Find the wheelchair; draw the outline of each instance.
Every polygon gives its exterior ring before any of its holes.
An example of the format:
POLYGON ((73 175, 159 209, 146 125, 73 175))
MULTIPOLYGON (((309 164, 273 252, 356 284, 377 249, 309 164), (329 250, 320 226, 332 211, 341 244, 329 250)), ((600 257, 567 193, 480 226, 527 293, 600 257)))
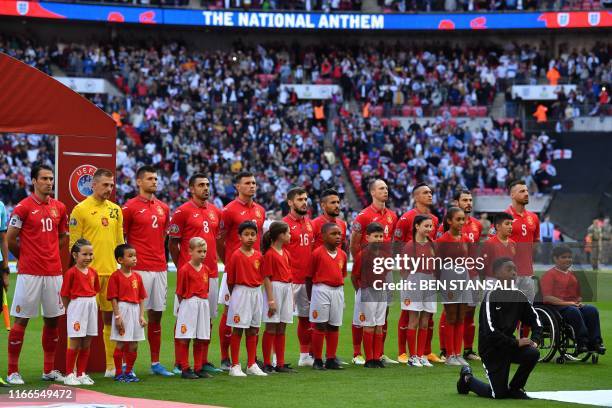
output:
POLYGON ((578 361, 585 362, 590 359, 593 364, 597 364, 599 359, 599 354, 589 352, 578 354, 576 350, 577 346, 575 333, 571 325, 568 324, 554 306, 535 301, 533 306, 543 326, 543 331, 541 343, 538 347, 540 351, 540 362, 549 362, 558 354, 555 360, 557 364, 564 364, 565 362, 578 361))
POLYGON ((564 320, 561 314, 554 306, 544 303, 541 294, 540 282, 538 278, 534 277, 536 284, 536 294, 533 306, 538 316, 543 327, 542 339, 538 347, 540 351, 540 357, 539 362, 549 362, 558 354, 555 360, 557 364, 562 364, 575 361, 586 362, 590 359, 593 364, 597 364, 599 359, 599 354, 590 352, 578 354, 577 347, 576 336, 572 326, 564 320))

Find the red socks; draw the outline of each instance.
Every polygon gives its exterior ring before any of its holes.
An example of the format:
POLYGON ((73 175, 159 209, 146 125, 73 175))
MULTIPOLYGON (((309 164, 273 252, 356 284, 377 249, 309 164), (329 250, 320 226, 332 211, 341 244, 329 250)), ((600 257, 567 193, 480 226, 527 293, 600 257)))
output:
POLYGON ((14 323, 9 333, 8 338, 8 375, 19 371, 18 364, 19 360, 19 356, 22 348, 24 337, 25 330, 25 326, 14 323))
POLYGON ((445 335, 445 342, 447 354, 449 356, 454 355, 456 354, 455 345, 455 325, 451 325, 447 323, 444 331, 445 335))
POLYGON ((379 360, 383 353, 384 334, 382 333, 374 333, 374 358, 375 360, 379 360))
POLYGON ((137 351, 126 351, 125 353, 124 351, 126 363, 126 368, 125 372, 127 373, 131 373, 133 369, 133 367, 137 357, 137 351))
POLYGON ((429 329, 420 329, 418 330, 417 339, 417 356, 421 357, 422 356, 426 355, 425 350, 427 343, 429 329))
POLYGON ((271 365, 271 361, 272 349, 275 339, 276 335, 275 334, 264 331, 262 342, 262 350, 264 362, 265 365, 271 365))
POLYGON ((387 335, 387 331, 388 327, 387 319, 385 316, 385 321, 382 329, 382 333, 383 337, 382 338, 382 344, 381 355, 384 354, 384 347, 387 335))
MULTIPOLYGON (((78 354, 77 363, 76 361, 77 369, 77 376, 79 376, 83 375, 86 371, 90 354, 90 348, 85 348, 87 349, 80 349, 78 354)), ((68 368, 66 370, 67 373, 72 372, 72 371, 68 371, 68 368)), ((74 364, 74 363, 73 361, 73 365, 68 367, 72 368, 74 364)))
POLYGON ((203 340, 194 339, 193 348, 194 367, 194 371, 198 371, 202 369, 203 363, 203 359, 204 347, 203 340))
POLYGON ((275 336, 274 340, 274 349, 276 353, 277 361, 277 367, 284 367, 285 363, 285 334, 278 334, 278 332, 275 336))
MULTIPOLYGON (((176 362, 180 369, 183 370, 187 369, 189 366, 188 358, 189 350, 189 341, 179 340, 175 339, 175 349, 176 357, 177 361, 176 362)), ((194 358, 195 356, 195 344, 194 346, 194 358)))
POLYGON ((240 346, 242 334, 240 333, 236 333, 232 332, 231 339, 230 350, 231 348, 231 360, 232 366, 234 365, 238 365, 239 363, 240 346))
POLYGON ((150 347, 151 361, 152 363, 159 362, 159 358, 161 341, 161 323, 154 323, 150 322, 148 325, 148 329, 147 334, 148 340, 150 347))
MULTIPOLYGON (((369 361, 374 359, 374 332, 372 331, 365 331, 364 329, 363 336, 363 343, 365 354, 366 361, 369 361)), ((404 346, 405 348, 405 344, 404 342, 404 346)))
POLYGON ((202 342, 202 350, 203 348, 202 355, 202 364, 205 365, 208 363, 208 354, 210 342, 210 340, 201 340, 202 342))
POLYGON ((228 351, 231 345, 232 331, 231 327, 227 326, 227 313, 223 313, 220 319, 218 330, 220 342, 221 359, 225 360, 229 359, 229 355, 228 351))
POLYGON ((59 332, 57 327, 51 327, 43 326, 42 337, 42 342, 44 366, 44 373, 47 373, 53 370, 54 366, 55 354, 59 338, 58 337, 59 332))
POLYGON ((247 367, 249 367, 256 363, 256 354, 258 338, 258 334, 250 336, 248 334, 246 337, 247 359, 248 357, 247 367))
POLYGON ((323 344, 325 336, 325 332, 320 331, 315 328, 312 332, 312 345, 313 357, 316 359, 322 359, 323 348, 323 344))
POLYGON ((308 317, 298 317, 298 325, 297 330, 298 338, 300 346, 300 353, 309 353, 310 351, 311 337, 312 333, 311 328, 311 324, 308 317))
POLYGON ((339 336, 339 331, 325 331, 326 349, 326 359, 335 359, 337 351, 339 336))
POLYGON ((408 329, 407 332, 408 343, 408 347, 410 354, 410 356, 414 356, 417 355, 416 345, 417 343, 417 330, 415 329, 408 329))
POLYGON ((464 321, 464 335, 463 333, 464 347, 467 349, 472 349, 475 335, 474 315, 474 311, 471 311, 466 314, 464 321))
POLYGON ((406 353, 406 348, 407 334, 406 332, 408 328, 409 320, 409 312, 406 310, 402 310, 400 316, 398 323, 398 354, 401 355, 406 353))
POLYGON ((445 350, 443 349, 447 349, 447 347, 445 331, 447 325, 446 320, 446 315, 444 311, 443 311, 440 318, 439 323, 439 330, 440 349, 445 350))
POLYGON ((352 325, 352 331, 353 349, 353 353, 354 357, 361 354, 361 347, 364 334, 363 328, 358 326, 352 325))
POLYGON ((124 353, 122 349, 117 346, 116 346, 113 354, 113 358, 115 366, 115 373, 117 376, 122 374, 122 369, 123 357, 124 353))
POLYGON ((462 351, 462 347, 464 334, 464 323, 462 322, 454 325, 454 339, 455 343, 454 347, 455 351, 455 354, 460 355, 462 351))
POLYGON ((433 317, 430 317, 428 324, 427 333, 427 338, 424 351, 424 355, 430 355, 432 351, 431 347, 433 336, 434 328, 434 324, 433 317))
MULTIPOLYGON (((68 348, 66 352, 66 364, 65 371, 67 375, 73 372, 75 367, 76 360, 79 353, 79 349, 72 349, 68 348)), ((77 372, 78 374, 78 369, 77 372)))

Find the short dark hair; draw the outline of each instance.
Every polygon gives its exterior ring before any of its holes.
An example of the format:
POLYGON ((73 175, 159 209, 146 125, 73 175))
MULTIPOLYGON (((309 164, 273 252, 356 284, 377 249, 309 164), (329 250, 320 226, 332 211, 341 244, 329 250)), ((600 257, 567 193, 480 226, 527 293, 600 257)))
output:
POLYGON ((300 187, 294 187, 289 190, 287 194, 287 200, 292 200, 296 198, 296 197, 300 195, 307 194, 307 192, 304 188, 300 187))
POLYGON ((252 221, 243 221, 238 227, 238 232, 240 236, 245 230, 249 229, 254 230, 257 234, 258 230, 257 225, 252 221))
POLYGON ((413 196, 419 188, 423 187, 427 187, 431 189, 428 184, 424 182, 421 182, 416 184, 412 191, 413 196))
POLYGON ((252 172, 248 171, 241 171, 236 175, 234 179, 234 183, 236 184, 240 182, 242 178, 253 177, 254 177, 254 174, 252 172))
POLYGON ((37 179, 41 170, 47 170, 53 172, 55 172, 53 168, 47 165, 43 164, 38 164, 33 167, 31 171, 31 179, 37 179))
POLYGON ((93 179, 97 179, 101 177, 114 177, 114 175, 112 171, 108 169, 104 168, 99 168, 94 172, 93 177, 93 179))
POLYGON ((370 235, 376 233, 384 233, 384 229, 383 225, 377 222, 373 222, 369 224, 368 224, 366 228, 366 235, 370 235))
POLYGON ((373 189, 376 182, 380 181, 384 183, 387 183, 381 178, 375 178, 371 180, 370 180, 368 184, 368 193, 371 193, 372 189, 373 189))
POLYGON ((513 262, 512 258, 508 257, 500 257, 495 260, 492 266, 492 270, 495 275, 503 265, 508 262, 513 262))
POLYGON ((322 200, 327 197, 332 196, 334 195, 339 197, 340 199, 340 194, 334 189, 327 189, 323 191, 320 196, 320 200, 322 200))
POLYGON ((194 174, 189 178, 188 184, 190 187, 195 185, 195 181, 199 178, 207 178, 208 180, 208 176, 206 174, 199 172, 194 174))
POLYGON ((510 192, 514 186, 519 185, 526 185, 526 183, 525 181, 521 179, 511 181, 508 185, 508 192, 510 192))
POLYGON ((129 244, 125 243, 117 246, 114 251, 114 255, 116 260, 118 261, 119 259, 124 257, 126 251, 131 249, 135 249, 129 244))
POLYGON ((322 226, 321 230, 321 234, 326 234, 330 229, 335 228, 339 228, 337 224, 335 223, 326 223, 322 226))
POLYGON ((472 193, 470 190, 464 189, 459 189, 461 190, 457 190, 454 195, 453 198, 455 201, 459 201, 460 198, 462 194, 472 195, 472 193))
POLYGON ((497 214, 496 215, 494 221, 494 225, 497 225, 503 223, 503 221, 508 220, 513 221, 514 219, 514 217, 510 214, 505 212, 501 212, 497 214))
POLYGON ((139 168, 136 173, 136 178, 139 179, 143 177, 145 173, 157 173, 157 169, 156 169, 152 166, 148 165, 144 165, 139 168))
POLYGON ((552 257, 553 259, 561 256, 561 255, 568 254, 566 253, 572 254, 572 250, 568 246, 564 245, 558 245, 560 246, 555 246, 552 251, 552 257))

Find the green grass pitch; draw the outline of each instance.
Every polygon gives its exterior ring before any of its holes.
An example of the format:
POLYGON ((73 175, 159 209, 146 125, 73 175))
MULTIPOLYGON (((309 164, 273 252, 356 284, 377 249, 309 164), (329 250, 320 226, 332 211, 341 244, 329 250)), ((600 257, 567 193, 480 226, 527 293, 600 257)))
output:
MULTIPOLYGON (((148 375, 149 353, 148 345, 145 341, 140 343, 139 355, 135 369, 141 379, 140 383, 120 384, 96 374, 92 375, 96 383, 91 389, 115 395, 233 407, 293 407, 314 406, 355 407, 403 407, 407 406, 438 407, 448 404, 457 407, 489 407, 492 402, 472 395, 466 396, 458 395, 455 387, 459 368, 437 365, 431 369, 418 369, 402 365, 376 370, 368 370, 351 365, 341 372, 315 372, 309 368, 300 368, 295 375, 275 374, 265 378, 233 378, 224 373, 210 379, 189 381, 178 378, 162 378, 148 375)), ((527 385, 529 391, 609 389, 612 385, 612 365, 610 356, 603 356, 596 366, 590 363, 574 363, 562 365, 548 363, 537 366, 527 385)), ((20 371, 27 384, 24 388, 43 388, 48 384, 40 380, 42 365, 42 353, 40 342, 41 318, 32 319, 28 327, 20 361, 20 371)), ((343 326, 340 333, 339 357, 349 362, 352 355, 351 329, 353 295, 350 287, 346 286, 346 306, 343 326)), ((172 367, 173 355, 172 327, 174 323, 170 307, 163 318, 162 363, 168 367, 172 367)), ((392 306, 389 318, 389 329, 385 350, 386 354, 393 358, 397 356, 397 336, 396 329, 400 306, 396 303, 392 306)), ((603 336, 609 339, 612 332, 612 302, 599 302, 603 336)), ((295 324, 288 327, 287 361, 296 367, 299 356, 295 324)), ((209 359, 218 366, 219 350, 217 334, 217 323, 215 321, 209 359)), ((5 376, 6 364, 7 335, 3 333, 0 337, 0 372, 5 376)), ((612 273, 604 273, 600 275, 599 291, 609 293, 612 289, 612 273)), ((521 407, 565 406, 566 404, 543 401, 521 401, 521 407)), ((484 379, 484 372, 480 364, 472 364, 476 375, 484 379)), ((170 292, 175 286, 176 274, 169 273, 170 292)), ((498 401, 497 406, 514 406, 517 401, 498 401)), ((243 341, 241 356, 243 360, 247 357, 243 341)), ((11 299, 15 281, 14 274, 11 278, 11 299)), ((434 350, 437 350, 437 333, 434 337, 434 350)))

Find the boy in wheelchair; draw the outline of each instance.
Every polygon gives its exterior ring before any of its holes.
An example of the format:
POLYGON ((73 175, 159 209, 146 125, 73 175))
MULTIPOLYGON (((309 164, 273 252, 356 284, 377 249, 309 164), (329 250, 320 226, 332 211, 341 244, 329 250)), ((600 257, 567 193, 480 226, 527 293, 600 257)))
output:
POLYGON ((588 352, 600 354, 604 354, 605 350, 601 336, 599 316, 596 306, 583 304, 581 294, 580 285, 576 277, 570 269, 572 265, 572 250, 566 246, 556 246, 552 252, 553 261, 555 266, 544 274, 540 280, 541 291, 543 302, 554 306, 559 312, 563 318, 573 329, 576 336, 576 355, 588 352))

